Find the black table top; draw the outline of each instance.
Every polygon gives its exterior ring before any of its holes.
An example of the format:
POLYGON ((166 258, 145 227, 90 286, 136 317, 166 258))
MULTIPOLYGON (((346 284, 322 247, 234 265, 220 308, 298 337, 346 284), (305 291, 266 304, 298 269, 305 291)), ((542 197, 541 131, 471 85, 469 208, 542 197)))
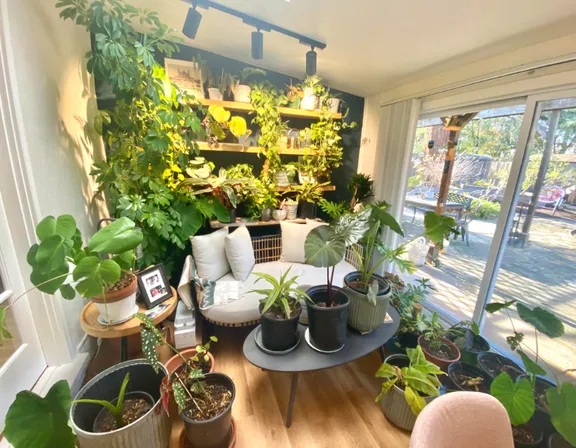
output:
POLYGON ((400 320, 399 313, 389 305, 388 312, 393 321, 382 324, 376 331, 363 335, 353 330, 348 329, 346 341, 344 348, 338 352, 331 354, 320 353, 311 348, 305 340, 304 333, 307 327, 303 325, 298 325, 302 340, 297 348, 289 354, 279 356, 269 355, 260 350, 256 344, 254 336, 255 329, 248 335, 244 343, 243 350, 244 355, 251 364, 266 370, 284 372, 301 372, 319 370, 342 365, 362 357, 376 350, 390 339, 395 334, 399 327, 400 320))

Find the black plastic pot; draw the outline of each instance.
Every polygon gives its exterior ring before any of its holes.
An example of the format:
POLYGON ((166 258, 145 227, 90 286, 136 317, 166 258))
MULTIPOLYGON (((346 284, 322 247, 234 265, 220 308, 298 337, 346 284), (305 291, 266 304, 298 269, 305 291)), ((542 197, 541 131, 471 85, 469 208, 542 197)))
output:
POLYGON ((229 214, 229 220, 227 221, 221 221, 219 222, 226 223, 232 223, 236 222, 236 208, 229 208, 231 209, 227 209, 227 210, 229 214))
MULTIPOLYGON (((556 384, 546 379, 540 377, 536 377, 535 386, 536 408, 541 411, 548 414, 549 413, 547 409, 543 404, 538 401, 537 396, 543 396, 549 388, 556 387, 556 384)), ((522 375, 518 376, 517 379, 525 378, 529 380, 529 377, 522 372, 522 375)))
POLYGON ((514 381, 519 375, 524 374, 523 369, 513 361, 506 357, 496 353, 490 352, 482 352, 478 354, 478 365, 487 375, 493 379, 503 371, 507 371, 514 381), (494 366, 496 370, 492 370, 494 366))
POLYGON ((551 435, 550 434, 547 445, 548 448, 570 448, 573 446, 565 440, 560 434, 556 433, 555 433, 551 435))
POLYGON ((317 205, 315 202, 299 201, 298 213, 298 217, 301 218, 305 218, 312 219, 316 218, 316 213, 317 205))
POLYGON ((190 419, 182 412, 179 417, 184 421, 186 434, 188 440, 194 448, 212 448, 228 446, 228 442, 232 428, 231 423, 232 416, 231 411, 235 398, 235 386, 232 380, 226 375, 219 373, 210 373, 205 376, 205 382, 209 384, 222 384, 231 391, 232 395, 230 404, 226 410, 221 414, 209 420, 203 421, 198 421, 190 419))
POLYGON ((514 444, 515 448, 529 448, 540 447, 544 439, 544 434, 545 416, 540 411, 536 411, 530 421, 524 425, 520 426, 528 426, 531 430, 535 441, 531 443, 523 442, 518 441, 514 436, 514 444))
POLYGON ((337 350, 344 346, 346 339, 349 299, 340 287, 332 286, 334 301, 335 306, 329 308, 317 306, 316 304, 328 301, 328 293, 326 285, 310 287, 307 292, 313 303, 306 301, 308 315, 310 336, 313 345, 321 350, 328 351, 332 351, 337 350))
POLYGON ((473 333, 470 329, 461 327, 454 328, 459 332, 456 334, 451 333, 446 337, 448 339, 456 344, 461 353, 461 361, 475 365, 477 364, 477 357, 479 353, 489 351, 491 347, 487 340, 481 336, 473 333))
MULTIPOLYGON (((302 310, 300 304, 298 304, 299 309, 297 313, 289 319, 279 319, 263 314, 262 313, 260 318, 262 335, 262 342, 267 349, 277 351, 284 351, 290 349, 297 343, 298 325, 299 318, 302 310)), ((262 304, 259 309, 262 310, 262 304)))
POLYGON ((470 364, 463 362, 457 362, 449 365, 448 370, 448 375, 455 387, 463 391, 474 391, 486 393, 490 393, 490 387, 492 380, 485 372, 470 364), (459 374, 464 374, 471 377, 481 377, 483 380, 482 384, 486 390, 477 390, 474 388, 462 384, 459 378, 459 374))

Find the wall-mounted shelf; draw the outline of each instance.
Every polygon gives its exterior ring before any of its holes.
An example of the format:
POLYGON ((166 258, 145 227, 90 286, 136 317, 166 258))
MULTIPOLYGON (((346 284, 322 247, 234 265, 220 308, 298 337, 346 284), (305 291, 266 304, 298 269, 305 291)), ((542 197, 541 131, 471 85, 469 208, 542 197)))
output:
MULTIPOLYGON (((210 147, 207 142, 197 142, 198 146, 201 151, 228 152, 248 153, 257 154, 261 152, 261 148, 257 147, 246 147, 239 144, 227 143, 219 143, 217 147, 210 147)), ((296 149, 280 148, 278 151, 279 154, 284 155, 291 155, 302 156, 306 154, 314 154, 314 152, 306 149, 296 149)))
MULTIPOLYGON (((255 226, 267 226, 280 225, 280 221, 271 220, 269 221, 251 221, 244 218, 237 218, 235 223, 222 223, 216 220, 211 220, 210 223, 211 228, 217 229, 227 227, 237 227, 243 225, 248 227, 255 226)), ((295 223, 302 224, 306 224, 306 219, 296 219, 294 220, 285 220, 281 222, 295 223)))
MULTIPOLYGON (((329 185, 320 187, 318 188, 322 191, 335 191, 336 189, 337 188, 333 185, 329 185)), ((289 191, 291 187, 290 186, 286 187, 277 186, 276 189, 278 191, 289 191)))
MULTIPOLYGON (((214 105, 221 106, 228 110, 233 111, 249 112, 252 111, 252 107, 250 103, 245 103, 235 102, 204 99, 198 99, 197 101, 203 105, 206 106, 214 105)), ((318 119, 320 116, 320 111, 312 110, 306 110, 283 107, 279 107, 281 116, 296 118, 318 119)), ((334 119, 342 119, 342 113, 333 113, 332 115, 334 119)))

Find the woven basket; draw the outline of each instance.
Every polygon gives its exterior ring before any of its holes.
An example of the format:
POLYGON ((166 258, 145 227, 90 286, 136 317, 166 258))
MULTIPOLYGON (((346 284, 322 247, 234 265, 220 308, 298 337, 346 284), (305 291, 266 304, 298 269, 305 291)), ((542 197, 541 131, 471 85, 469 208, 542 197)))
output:
POLYGON ((376 297, 376 306, 368 301, 367 294, 351 286, 351 283, 357 280, 360 276, 360 272, 352 272, 344 277, 344 282, 345 286, 344 291, 348 297, 350 302, 348 313, 348 325, 353 328, 363 333, 371 332, 375 330, 384 323, 391 294, 391 289, 386 280, 379 276, 373 274, 372 278, 378 281, 382 285, 386 287, 381 287, 381 291, 376 297))

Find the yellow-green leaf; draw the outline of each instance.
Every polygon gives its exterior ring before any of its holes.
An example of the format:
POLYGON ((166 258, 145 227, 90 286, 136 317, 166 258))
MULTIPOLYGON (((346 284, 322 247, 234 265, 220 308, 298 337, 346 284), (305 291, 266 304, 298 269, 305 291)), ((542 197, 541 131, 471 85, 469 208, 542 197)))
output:
POLYGON ((419 395, 413 389, 406 385, 405 390, 405 398, 413 413, 417 416, 423 410, 426 405, 424 398, 419 395))

